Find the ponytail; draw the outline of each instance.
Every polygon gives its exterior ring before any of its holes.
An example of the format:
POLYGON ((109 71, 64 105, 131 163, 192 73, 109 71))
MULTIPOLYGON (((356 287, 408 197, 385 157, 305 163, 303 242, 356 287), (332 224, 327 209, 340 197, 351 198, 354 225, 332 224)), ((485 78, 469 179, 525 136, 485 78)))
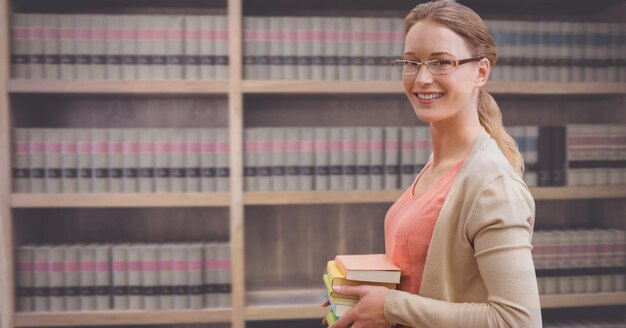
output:
POLYGON ((486 131, 496 142, 498 146, 510 164, 519 175, 522 176, 524 169, 524 163, 523 158, 514 139, 505 131, 502 120, 501 110, 492 96, 481 88, 479 92, 477 105, 480 124, 484 127, 486 131))

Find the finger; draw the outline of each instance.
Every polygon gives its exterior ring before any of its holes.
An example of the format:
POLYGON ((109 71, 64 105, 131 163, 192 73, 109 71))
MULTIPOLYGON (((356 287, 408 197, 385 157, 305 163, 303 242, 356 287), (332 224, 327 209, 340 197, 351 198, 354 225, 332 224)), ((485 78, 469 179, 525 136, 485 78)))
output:
POLYGON ((361 297, 365 295, 367 291, 367 286, 334 286, 333 289, 334 292, 339 295, 350 296, 356 296, 361 297))
POLYGON ((330 305, 330 302, 328 300, 324 301, 321 305, 321 307, 326 307, 330 305))
POLYGON ((327 326, 328 326, 328 323, 326 318, 323 318, 322 321, 322 325, 327 326))

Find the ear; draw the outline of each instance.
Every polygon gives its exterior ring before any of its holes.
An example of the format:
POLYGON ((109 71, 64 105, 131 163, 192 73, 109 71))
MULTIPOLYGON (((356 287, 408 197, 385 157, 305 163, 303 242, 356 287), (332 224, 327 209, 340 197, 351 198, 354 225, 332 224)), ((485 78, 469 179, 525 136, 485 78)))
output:
POLYGON ((478 75, 476 79, 475 84, 476 87, 481 87, 485 85, 488 80, 490 74, 491 68, 489 60, 485 58, 482 58, 478 63, 478 75))

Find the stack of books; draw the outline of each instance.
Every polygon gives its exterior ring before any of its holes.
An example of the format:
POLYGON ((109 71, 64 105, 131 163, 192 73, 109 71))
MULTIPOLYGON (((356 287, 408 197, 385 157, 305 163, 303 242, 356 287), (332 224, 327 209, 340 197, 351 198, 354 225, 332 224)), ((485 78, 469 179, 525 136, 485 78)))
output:
POLYGON ((368 254, 366 255, 339 255, 333 260, 327 262, 327 273, 323 275, 323 278, 331 308, 326 318, 329 325, 331 325, 340 317, 347 313, 358 301, 358 296, 338 295, 333 291, 333 287, 338 286, 372 285, 395 289, 400 280, 400 268, 394 264, 385 254, 368 254))

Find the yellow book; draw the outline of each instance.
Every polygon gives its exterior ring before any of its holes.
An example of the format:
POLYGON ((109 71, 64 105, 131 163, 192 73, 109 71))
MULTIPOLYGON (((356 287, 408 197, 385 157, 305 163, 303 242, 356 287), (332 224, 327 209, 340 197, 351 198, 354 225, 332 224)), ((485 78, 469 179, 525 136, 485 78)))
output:
POLYGON ((330 310, 326 317, 327 322, 328 326, 329 326, 335 323, 337 320, 338 319, 332 310, 330 310))
POLYGON ((342 272, 338 268, 334 260, 327 261, 327 271, 328 277, 332 286, 355 285, 360 285, 365 284, 370 285, 381 286, 386 287, 390 289, 396 289, 396 283, 379 283, 371 282, 355 281, 346 279, 342 272))
POLYGON ((358 297, 354 296, 351 296, 335 295, 331 285, 330 282, 329 278, 327 274, 324 274, 323 277, 324 282, 327 292, 327 294, 331 303, 346 305, 354 305, 358 301, 358 297))

